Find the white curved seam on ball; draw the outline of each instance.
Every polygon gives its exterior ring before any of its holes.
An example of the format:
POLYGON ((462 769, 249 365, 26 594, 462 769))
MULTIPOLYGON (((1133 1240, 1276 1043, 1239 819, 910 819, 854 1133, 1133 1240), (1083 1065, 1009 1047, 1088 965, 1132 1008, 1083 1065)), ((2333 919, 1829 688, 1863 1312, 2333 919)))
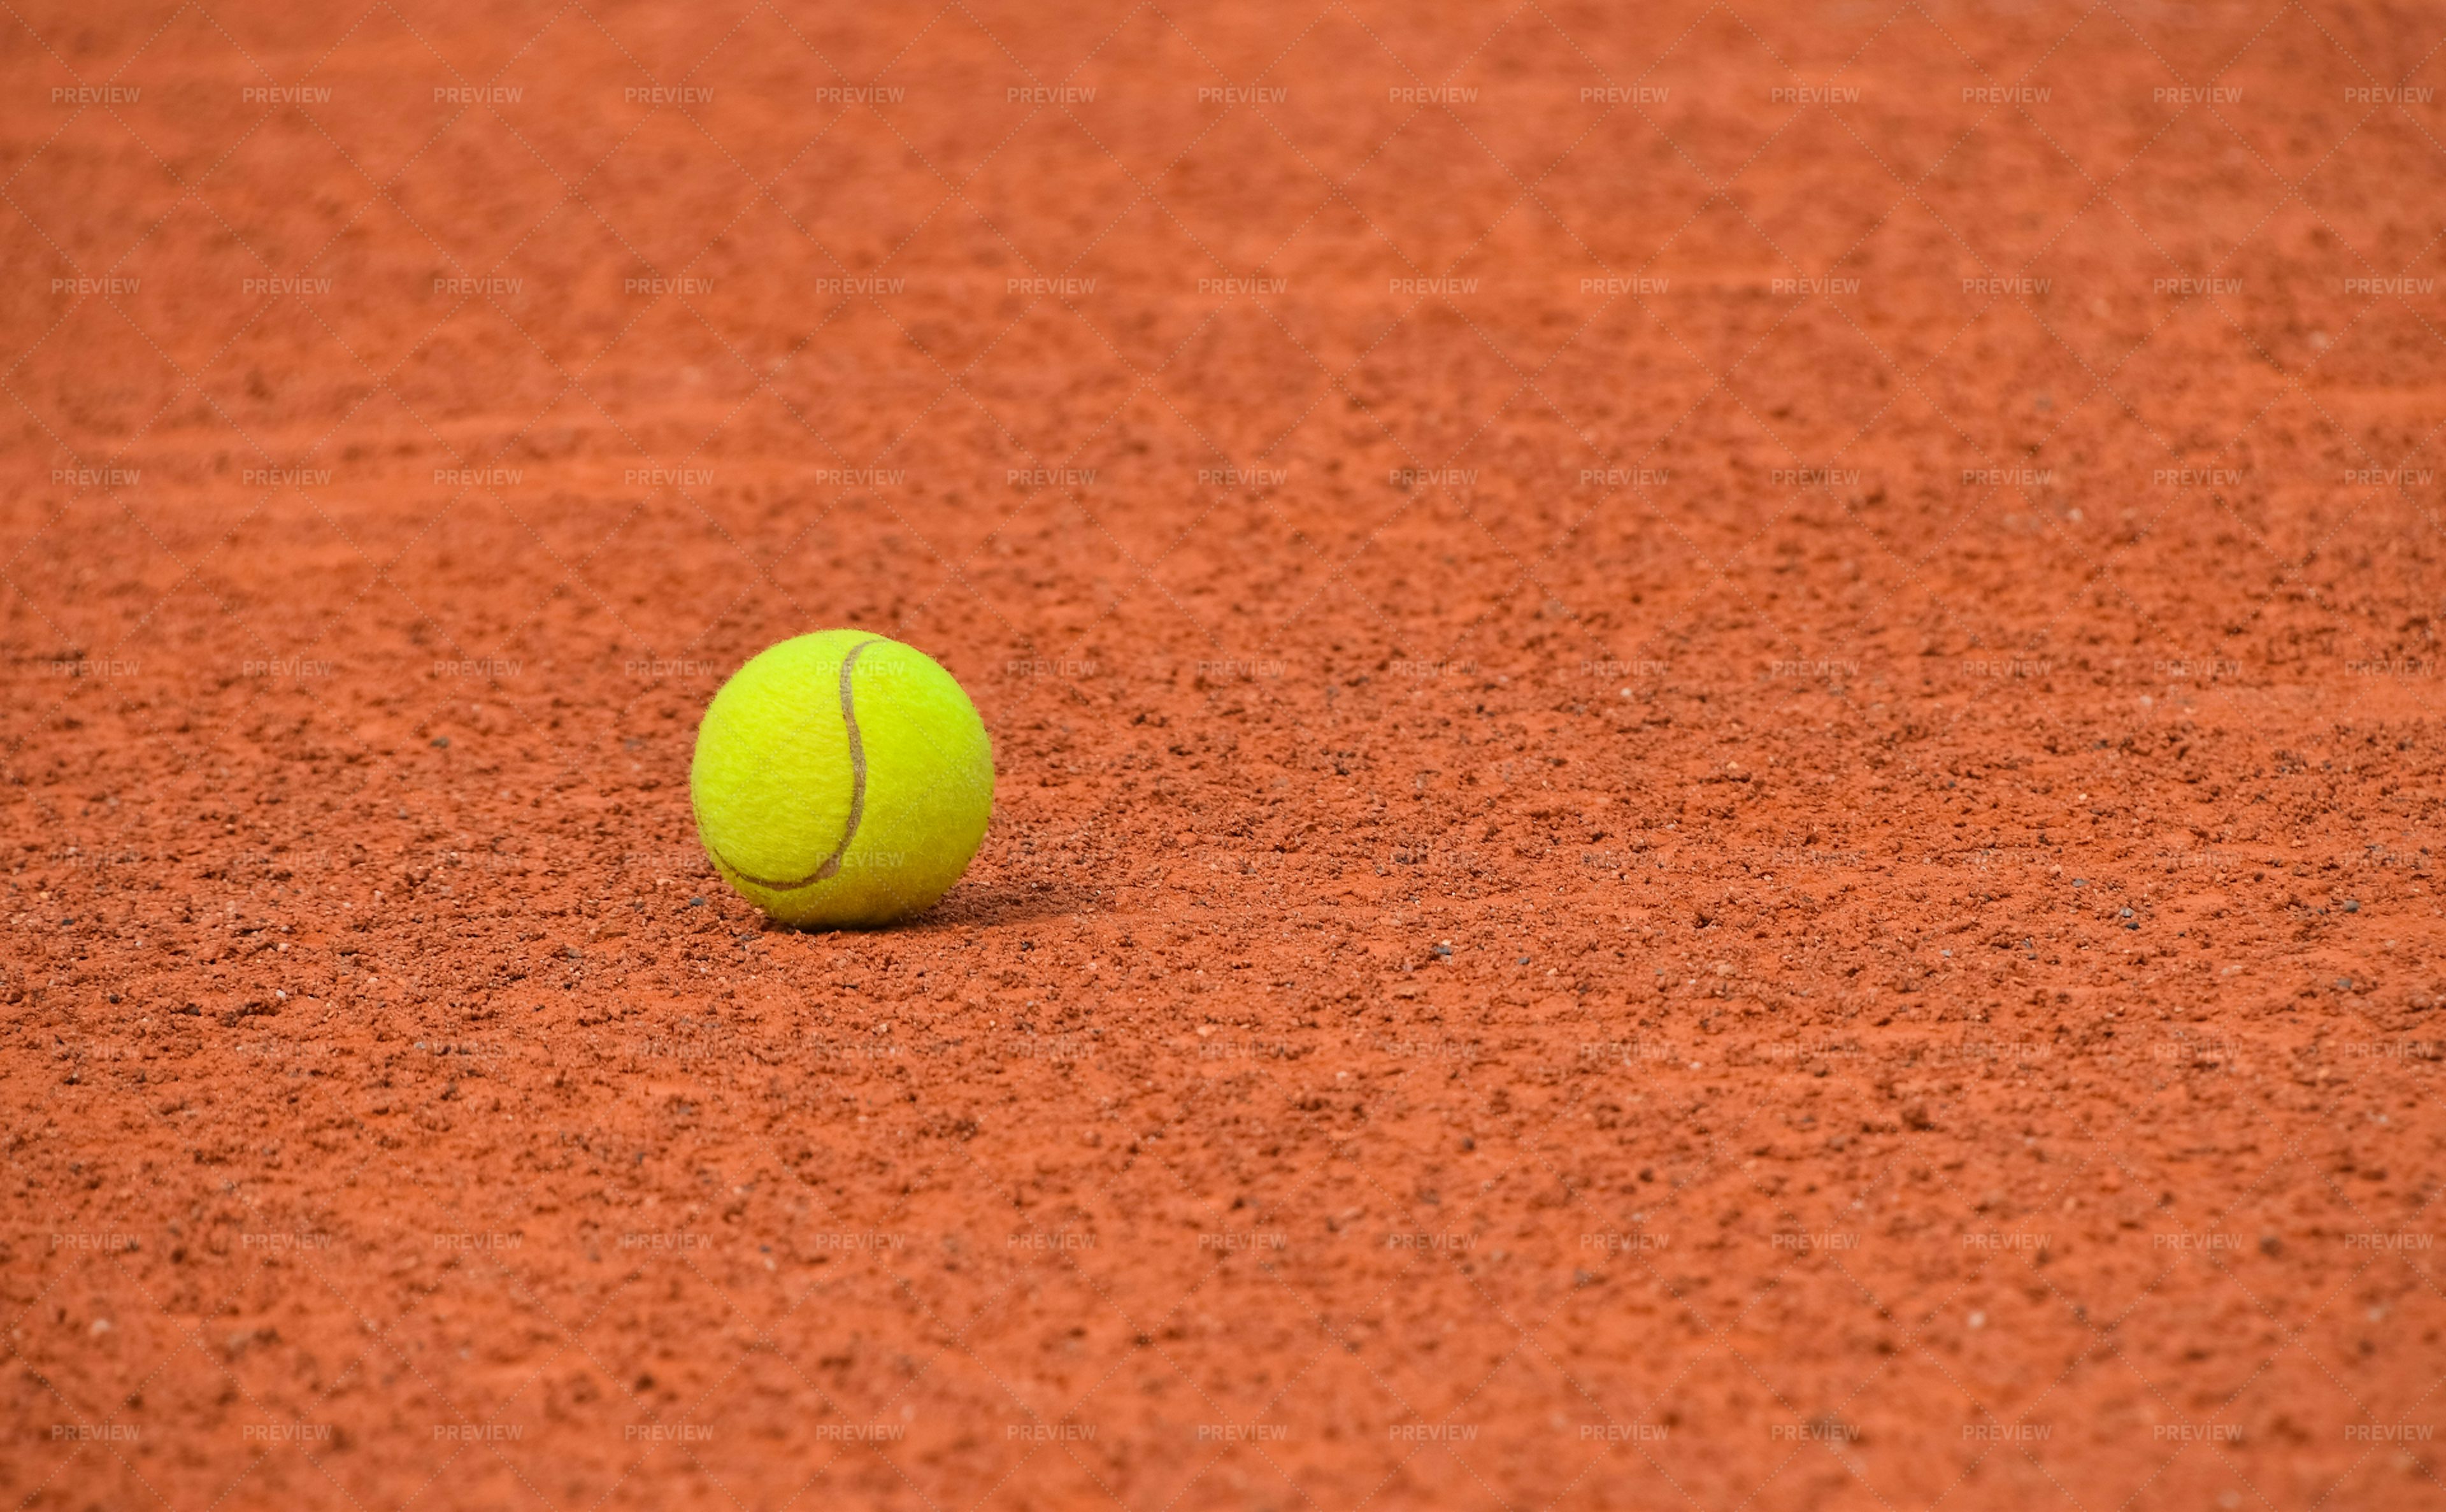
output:
POLYGON ((867 775, 867 768, 855 710, 852 675, 858 653, 879 641, 868 640, 850 647, 841 661, 838 686, 839 701, 847 736, 852 779, 850 807, 842 837, 833 851, 812 874, 789 882, 753 876, 717 852, 717 859, 743 881, 761 887, 782 892, 800 889, 837 876, 847 850, 862 821, 867 775))

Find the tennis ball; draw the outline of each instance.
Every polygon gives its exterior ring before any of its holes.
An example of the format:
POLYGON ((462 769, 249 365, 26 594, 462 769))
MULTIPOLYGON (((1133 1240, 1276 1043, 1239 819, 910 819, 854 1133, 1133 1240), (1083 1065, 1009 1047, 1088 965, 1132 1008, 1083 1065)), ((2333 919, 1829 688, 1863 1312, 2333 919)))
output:
POLYGON ((690 775, 691 798, 700 838, 712 863, 737 891, 780 922, 800 926, 845 927, 886 924, 931 905, 963 874, 983 839, 990 812, 994 775, 990 741, 975 708, 954 679, 934 662, 908 645, 860 630, 836 628, 783 641, 748 661, 716 692, 699 728, 690 775))

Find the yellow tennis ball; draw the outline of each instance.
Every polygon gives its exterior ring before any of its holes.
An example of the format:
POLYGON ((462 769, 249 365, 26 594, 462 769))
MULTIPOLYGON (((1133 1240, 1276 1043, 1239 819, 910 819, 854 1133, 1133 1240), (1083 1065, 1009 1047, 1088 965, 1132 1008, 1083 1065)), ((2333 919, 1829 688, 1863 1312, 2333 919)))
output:
POLYGON ((715 695, 700 726, 691 769, 691 798, 701 841, 716 868, 733 887, 774 918, 792 925, 840 927, 886 924, 931 905, 963 874, 983 839, 991 809, 994 775, 990 740, 973 705, 951 675, 919 650, 869 632, 837 628, 779 643, 747 662, 715 695))

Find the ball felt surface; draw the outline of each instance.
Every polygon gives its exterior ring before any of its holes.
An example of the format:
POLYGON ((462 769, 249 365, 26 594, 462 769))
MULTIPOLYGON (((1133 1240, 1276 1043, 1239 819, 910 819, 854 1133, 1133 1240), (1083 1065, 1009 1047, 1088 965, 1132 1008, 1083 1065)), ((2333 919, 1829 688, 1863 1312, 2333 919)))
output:
POLYGON ((969 699, 940 664, 908 645, 863 631, 837 628, 780 642, 749 661, 716 693, 699 729, 691 770, 691 798, 701 840, 715 867, 738 891, 780 922, 801 926, 855 926, 886 924, 931 905, 962 875, 981 842, 990 814, 994 775, 989 738, 969 699))

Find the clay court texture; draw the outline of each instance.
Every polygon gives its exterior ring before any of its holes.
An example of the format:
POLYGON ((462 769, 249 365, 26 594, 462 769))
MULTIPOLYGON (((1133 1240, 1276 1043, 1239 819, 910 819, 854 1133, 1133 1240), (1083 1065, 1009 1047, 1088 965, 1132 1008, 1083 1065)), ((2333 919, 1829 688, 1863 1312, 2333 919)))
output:
POLYGON ((10 1, 5 20, 0 870, 0 1507, 499 1508, 2432 1508, 2446 1506, 2439 700, 2446 586, 2446 10, 2336 0, 1825 3, 826 6, 10 1), (724 676, 767 644, 833 625, 909 641, 964 681, 996 742, 999 802, 976 865, 930 914, 879 933, 775 928, 708 869, 687 798, 695 721, 724 676))

